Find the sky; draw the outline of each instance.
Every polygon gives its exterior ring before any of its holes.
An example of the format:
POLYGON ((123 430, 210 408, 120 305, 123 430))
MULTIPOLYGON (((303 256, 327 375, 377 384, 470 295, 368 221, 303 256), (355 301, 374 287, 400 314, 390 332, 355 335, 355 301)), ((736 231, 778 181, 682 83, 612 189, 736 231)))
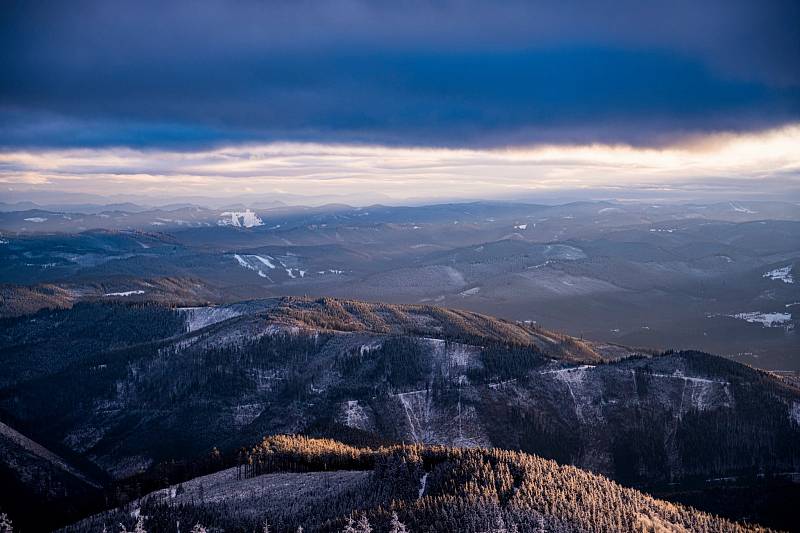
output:
POLYGON ((427 199, 530 198, 553 195, 607 198, 658 195, 682 198, 800 199, 800 2, 751 0, 643 2, 626 0, 583 2, 396 1, 392 2, 332 1, 136 2, 78 0, 74 2, 6 1, 0 7, 0 197, 22 191, 119 196, 145 195, 166 201, 190 196, 233 197, 244 195, 330 197, 353 203, 417 201, 427 199))

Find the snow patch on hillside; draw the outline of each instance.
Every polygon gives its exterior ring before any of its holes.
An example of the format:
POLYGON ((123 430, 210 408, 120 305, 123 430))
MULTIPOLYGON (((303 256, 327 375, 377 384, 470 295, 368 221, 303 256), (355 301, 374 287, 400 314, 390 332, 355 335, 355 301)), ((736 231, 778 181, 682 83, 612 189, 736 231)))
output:
POLYGON ((342 422, 348 427, 368 431, 370 430, 370 420, 364 408, 359 404, 358 400, 347 400, 342 407, 342 422))
POLYGON ((756 214, 757 212, 740 205, 733 202, 729 202, 730 207, 735 211, 738 212, 748 214, 756 214))
POLYGON ((790 407, 789 414, 790 418, 795 424, 800 425, 800 401, 793 401, 790 407))
POLYGON ((433 435, 430 427, 431 417, 431 397, 428 390, 421 390, 396 394, 404 410, 409 431, 412 438, 415 443, 428 443, 433 441, 433 435))
POLYGON ((468 289, 459 293, 459 295, 463 297, 472 296, 480 292, 481 288, 479 287, 474 287, 469 289, 468 289))
POLYGON ((130 290, 132 291, 117 292, 105 293, 104 296, 107 297, 119 296, 120 297, 125 297, 129 296, 134 295, 144 294, 146 292, 143 290, 130 290))
POLYGON ((242 315, 240 311, 227 307, 209 307, 189 307, 175 309, 185 317, 187 332, 192 332, 222 321, 242 315))
POLYGON ((793 266, 789 265, 784 267, 775 269, 768 272, 762 275, 763 278, 767 278, 773 280, 783 281, 785 283, 791 284, 795 282, 792 276, 792 272, 793 266))
POLYGON ((263 220, 255 213, 248 209, 243 212, 224 212, 219 215, 226 218, 221 219, 216 223, 221 226, 229 226, 249 228, 264 225, 263 220))
POLYGON ((559 381, 565 384, 573 401, 575 409, 575 413, 579 421, 584 422, 585 420, 583 410, 583 406, 584 402, 579 398, 581 390, 585 380, 587 371, 596 368, 592 365, 579 365, 581 366, 542 372, 540 374, 551 374, 559 381))
POLYGON ((742 312, 730 316, 737 319, 743 320, 750 323, 758 323, 765 327, 780 327, 790 323, 792 318, 791 313, 772 312, 774 313, 752 312, 742 312))
POLYGON ((100 486, 70 466, 60 457, 41 445, 18 432, 14 429, 0 422, 0 436, 4 437, 23 449, 78 478, 90 485, 96 488, 100 488, 100 486))
POLYGON ((255 271, 260 277, 272 280, 262 269, 262 267, 266 267, 270 269, 275 269, 276 267, 272 261, 275 261, 271 256, 247 255, 234 254, 234 258, 241 267, 255 271))
POLYGON ((239 405, 233 407, 233 421, 236 428, 240 429, 248 425, 256 419, 263 411, 263 405, 259 403, 239 405))
POLYGON ((420 480, 420 487, 418 493, 418 499, 423 497, 423 496, 425 492, 428 473, 424 473, 420 480))

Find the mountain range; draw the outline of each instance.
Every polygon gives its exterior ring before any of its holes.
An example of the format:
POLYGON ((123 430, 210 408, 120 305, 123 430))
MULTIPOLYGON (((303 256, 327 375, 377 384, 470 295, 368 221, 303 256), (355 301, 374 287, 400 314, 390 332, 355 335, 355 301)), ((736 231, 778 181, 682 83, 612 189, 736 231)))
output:
MULTIPOLYGON (((30 501, 47 501, 53 509, 50 526, 85 515, 87 510, 125 503, 150 491, 240 462, 242 453, 267 435, 298 434, 331 438, 369 449, 396 444, 516 450, 576 466, 614 480, 737 519, 752 519, 788 529, 787 518, 757 499, 742 507, 719 504, 720 491, 733 503, 746 490, 774 491, 790 499, 799 493, 790 483, 800 462, 800 390, 785 377, 700 352, 647 350, 591 341, 549 331, 531 323, 498 319, 477 313, 426 305, 397 305, 328 298, 284 297, 213 306, 180 307, 154 302, 90 301, 4 320, 0 329, 0 362, 5 370, 0 385, 0 409, 8 428, 1 436, 5 448, 3 474, 18 494, 30 494, 30 501)), ((22 522, 35 523, 36 513, 23 515, 22 522)))

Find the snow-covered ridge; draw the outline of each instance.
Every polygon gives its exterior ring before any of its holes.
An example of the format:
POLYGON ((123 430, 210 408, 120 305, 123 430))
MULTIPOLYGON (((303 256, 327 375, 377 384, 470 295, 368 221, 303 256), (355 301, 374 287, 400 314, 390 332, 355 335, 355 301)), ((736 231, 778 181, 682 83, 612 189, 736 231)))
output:
POLYGON ((225 217, 217 222, 218 225, 223 226, 228 225, 236 227, 243 227, 248 228, 265 225, 264 224, 263 220, 254 212, 247 208, 244 212, 224 212, 219 215, 225 217))
POLYGON ((47 218, 41 217, 32 217, 28 218, 23 219, 28 222, 41 223, 47 221, 47 218))
POLYGON ((768 278, 772 280, 777 280, 782 281, 790 284, 794 283, 794 281, 791 273, 794 265, 789 265, 784 267, 783 267, 772 270, 762 275, 763 278, 768 278))

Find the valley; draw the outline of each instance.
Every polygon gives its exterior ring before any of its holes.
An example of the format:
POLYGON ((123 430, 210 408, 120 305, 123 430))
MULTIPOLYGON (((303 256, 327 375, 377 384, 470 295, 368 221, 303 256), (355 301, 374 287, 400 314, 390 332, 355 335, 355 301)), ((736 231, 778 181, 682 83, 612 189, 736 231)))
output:
POLYGON ((374 206, 359 208, 337 205, 305 208, 271 207, 249 212, 262 224, 229 224, 223 213, 248 211, 235 205, 224 211, 186 207, 166 212, 147 210, 109 212, 107 217, 33 211, 0 213, 1 314, 11 316, 45 307, 68 306, 77 301, 110 299, 171 302, 188 305, 229 303, 244 299, 307 294, 393 303, 426 303, 474 311, 537 324, 577 336, 606 342, 663 349, 700 349, 768 370, 799 371, 796 311, 800 288, 793 278, 800 252, 800 207, 771 201, 698 205, 585 202, 557 206, 480 202, 410 207, 374 206), (24 221, 30 214, 48 220, 34 224, 24 221))

